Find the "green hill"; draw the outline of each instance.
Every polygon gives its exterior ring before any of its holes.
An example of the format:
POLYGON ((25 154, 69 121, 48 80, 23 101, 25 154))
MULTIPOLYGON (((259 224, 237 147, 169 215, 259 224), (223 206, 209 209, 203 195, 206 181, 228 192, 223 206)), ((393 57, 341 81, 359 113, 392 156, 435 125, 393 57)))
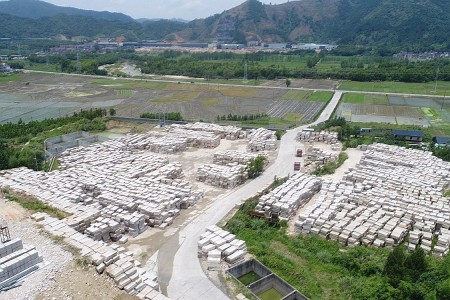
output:
POLYGON ((0 12, 3 14, 7 14, 19 17, 38 19, 44 17, 51 17, 60 14, 71 15, 84 16, 108 20, 113 20, 125 22, 134 22, 134 19, 122 13, 114 13, 105 11, 101 12, 96 11, 79 9, 70 7, 64 7, 51 4, 43 1, 35 0, 11 0, 7 1, 0 1, 0 12))
POLYGON ((47 37, 59 34, 70 36, 82 35, 92 37, 98 35, 118 36, 123 35, 132 40, 143 39, 163 39, 168 38, 172 40, 210 42, 214 41, 243 43, 254 41, 265 43, 284 42, 312 42, 333 43, 367 48, 374 47, 379 49, 402 50, 450 50, 448 31, 450 27, 450 0, 310 0, 292 1, 278 5, 267 5, 255 0, 249 0, 234 8, 204 19, 198 19, 188 23, 166 20, 140 23, 124 15, 105 12, 96 12, 60 7, 36 0, 0 1, 0 12, 3 14, 0 19, 1 37, 47 37))
POLYGON ((178 37, 189 40, 193 37, 199 40, 212 40, 217 38, 227 42, 259 41, 264 42, 322 42, 368 46, 397 47, 415 49, 449 49, 448 28, 450 28, 450 0, 314 0, 292 1, 278 5, 266 5, 256 0, 249 0, 234 8, 206 19, 192 21, 186 29, 177 33, 178 37))

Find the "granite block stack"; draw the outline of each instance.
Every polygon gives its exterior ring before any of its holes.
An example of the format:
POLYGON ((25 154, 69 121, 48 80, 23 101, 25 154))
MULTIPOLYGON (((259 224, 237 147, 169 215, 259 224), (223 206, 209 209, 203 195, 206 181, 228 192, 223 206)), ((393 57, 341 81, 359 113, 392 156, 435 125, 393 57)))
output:
POLYGON ((0 242, 0 291, 4 288, 9 286, 21 278, 38 269, 38 265, 43 261, 34 246, 24 245, 23 244, 21 239, 14 239, 3 243, 0 242))
POLYGON ((268 130, 263 128, 259 128, 257 129, 253 129, 249 131, 247 135, 248 143, 248 150, 252 152, 267 151, 276 150, 278 145, 275 131, 268 130))
POLYGON ((239 240, 232 234, 215 225, 213 225, 207 228, 206 232, 201 235, 198 244, 198 252, 200 257, 205 257, 209 268, 215 268, 219 266, 222 260, 230 264, 235 264, 244 260, 247 253, 247 247, 245 241, 239 240))
POLYGON ((297 212, 297 210, 308 202, 315 194, 319 192, 322 185, 321 180, 314 176, 310 176, 302 173, 298 173, 290 178, 283 184, 267 194, 260 197, 259 202, 255 208, 255 211, 269 215, 272 213, 277 213, 281 219, 288 219, 297 212))
POLYGON ((408 249, 412 250, 418 246, 423 248, 426 252, 438 256, 446 255, 449 250, 450 210, 450 200, 441 195, 450 183, 450 163, 442 161, 428 152, 381 144, 369 145, 360 162, 355 168, 348 171, 340 182, 324 182, 320 196, 313 206, 307 208, 300 216, 295 225, 297 230, 305 234, 314 233, 348 246, 363 245, 373 245, 379 247, 392 247, 401 243, 409 235, 408 249), (436 236, 438 243, 432 248, 432 241, 436 236))

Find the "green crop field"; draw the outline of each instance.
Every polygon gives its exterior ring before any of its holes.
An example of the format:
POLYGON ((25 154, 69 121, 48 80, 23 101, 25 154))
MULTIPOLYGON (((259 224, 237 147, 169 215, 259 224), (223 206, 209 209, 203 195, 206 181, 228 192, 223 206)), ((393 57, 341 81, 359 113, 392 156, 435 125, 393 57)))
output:
POLYGON ((95 79, 91 81, 92 84, 97 85, 108 87, 121 90, 126 89, 138 89, 142 88, 144 89, 159 90, 164 89, 167 85, 167 83, 161 82, 141 81, 137 80, 105 79, 95 79))
POLYGON ((450 94, 450 82, 439 81, 438 80, 435 93, 434 88, 435 82, 421 83, 415 83, 393 82, 363 82, 347 81, 343 81, 339 87, 339 90, 362 91, 370 92, 393 93, 419 94, 430 95, 446 95, 450 94))
POLYGON ((290 90, 284 94, 281 99, 284 100, 307 100, 311 101, 328 102, 331 98, 333 94, 332 92, 320 91, 316 91, 316 92, 308 90, 290 90))
POLYGON ((332 98, 333 94, 332 92, 321 91, 317 91, 311 94, 310 94, 307 100, 312 101, 328 102, 331 98, 332 98))
POLYGON ((2 83, 14 81, 18 81, 22 79, 23 78, 23 74, 21 73, 14 73, 12 74, 4 75, 0 75, 0 83, 2 83))
POLYGON ((359 94, 351 93, 345 93, 343 96, 342 100, 344 103, 361 104, 382 105, 388 105, 389 103, 388 97, 384 95, 359 94))

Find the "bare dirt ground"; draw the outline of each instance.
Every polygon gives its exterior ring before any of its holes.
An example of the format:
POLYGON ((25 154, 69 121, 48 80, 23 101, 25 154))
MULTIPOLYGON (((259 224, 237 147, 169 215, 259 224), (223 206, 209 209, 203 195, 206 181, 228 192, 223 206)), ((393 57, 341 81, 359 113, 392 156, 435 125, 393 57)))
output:
POLYGON ((72 261, 65 265, 63 270, 56 272, 55 276, 51 279, 54 283, 35 296, 35 300, 56 299, 78 300, 93 299, 133 300, 138 298, 131 296, 125 292, 117 289, 111 279, 107 278, 103 275, 98 275, 94 270, 87 268, 78 266, 76 262, 72 261))
MULTIPOLYGON (((24 73, 22 80, 1 84, 0 101, 0 122, 16 122, 20 119, 24 121, 39 120, 64 116, 83 109, 115 107, 117 114, 123 116, 138 117, 145 112, 180 112, 185 119, 192 120, 200 119, 214 121, 218 115, 237 115, 266 113, 269 108, 277 103, 288 90, 285 87, 285 81, 268 81, 261 86, 279 87, 281 89, 258 88, 239 86, 230 86, 211 84, 205 85, 187 83, 149 82, 134 80, 116 79, 111 77, 97 78, 86 76, 75 76, 63 74, 24 73)), ((337 81, 327 80, 292 80, 291 87, 299 87, 317 89, 332 89, 337 85, 337 81)))
POLYGON ((98 275, 94 269, 80 266, 76 263, 73 255, 66 250, 64 246, 54 241, 46 234, 39 229, 34 222, 29 219, 30 213, 17 204, 7 200, 0 194, 0 223, 7 224, 12 238, 21 238, 24 244, 35 246, 39 254, 43 257, 44 261, 43 267, 26 278, 20 287, 12 289, 6 292, 0 293, 0 300, 8 300, 37 299, 41 300, 48 299, 62 300, 77 299, 81 300, 88 299, 110 299, 121 300, 136 299, 115 287, 113 282, 105 275, 98 275))
MULTIPOLYGON (((339 85, 339 81, 333 80, 308 79, 291 79, 290 78, 291 82, 290 88, 295 88, 318 89, 331 89, 329 90, 336 89, 339 85)), ((272 80, 264 83, 263 86, 280 87, 286 87, 286 81, 284 80, 272 80)))

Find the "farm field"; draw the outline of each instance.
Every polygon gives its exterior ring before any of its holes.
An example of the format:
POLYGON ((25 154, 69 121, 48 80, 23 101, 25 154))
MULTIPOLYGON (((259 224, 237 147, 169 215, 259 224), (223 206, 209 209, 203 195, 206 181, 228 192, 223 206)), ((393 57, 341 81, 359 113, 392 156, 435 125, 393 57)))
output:
POLYGON ((273 126, 288 127, 292 125, 312 121, 331 98, 332 92, 294 91, 289 89, 255 88, 240 86, 202 85, 193 83, 184 83, 152 82, 141 80, 134 80, 103 78, 94 78, 65 75, 62 79, 60 74, 48 74, 26 73, 14 81, 5 81, 1 83, 0 102, 0 123, 37 120, 62 116, 84 109, 95 108, 114 108, 118 116, 137 117, 146 112, 180 112, 186 120, 192 120, 215 121, 219 115, 240 115, 263 114, 270 115, 260 126, 273 126))
POLYGON ((342 81, 338 88, 339 90, 372 92, 391 93, 421 94, 426 95, 439 95, 443 96, 449 94, 450 88, 450 82, 444 81, 438 81, 436 87, 436 92, 434 88, 436 82, 418 83, 392 82, 366 82, 346 81, 342 81))
POLYGON ((419 97, 412 97, 360 94, 353 94, 349 93, 344 95, 341 103, 336 111, 336 115, 346 118, 348 121, 357 122, 387 123, 401 125, 414 125, 427 127, 429 126, 438 127, 447 126, 450 122, 450 102, 445 101, 444 97, 435 97, 431 98, 419 97))

